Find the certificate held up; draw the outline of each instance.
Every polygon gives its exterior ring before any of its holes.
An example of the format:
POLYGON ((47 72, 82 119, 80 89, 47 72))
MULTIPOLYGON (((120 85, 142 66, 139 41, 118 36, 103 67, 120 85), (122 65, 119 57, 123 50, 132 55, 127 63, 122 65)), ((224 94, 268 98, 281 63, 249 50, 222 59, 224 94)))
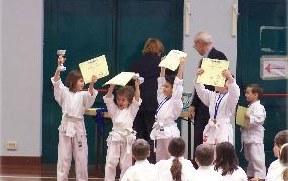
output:
POLYGON ((133 78, 135 77, 138 78, 139 76, 140 75, 133 72, 121 72, 110 80, 105 83, 104 85, 112 84, 124 86, 133 78))
POLYGON ((97 57, 87 61, 80 63, 79 66, 81 72, 84 80, 85 84, 89 83, 91 81, 91 77, 95 75, 97 78, 98 79, 102 78, 109 75, 109 72, 107 63, 105 55, 103 55, 98 57, 97 57))
POLYGON ((188 55, 184 52, 177 50, 171 50, 165 58, 160 62, 159 67, 164 67, 169 69, 173 71, 175 71, 178 67, 180 63, 180 58, 186 58, 187 56, 188 55))
POLYGON ((202 84, 216 86, 220 87, 224 87, 226 79, 222 74, 223 69, 224 70, 228 70, 229 66, 229 61, 223 60, 213 59, 207 58, 203 58, 202 62, 201 67, 204 71, 204 73, 200 75, 198 75, 196 83, 200 83, 202 84))

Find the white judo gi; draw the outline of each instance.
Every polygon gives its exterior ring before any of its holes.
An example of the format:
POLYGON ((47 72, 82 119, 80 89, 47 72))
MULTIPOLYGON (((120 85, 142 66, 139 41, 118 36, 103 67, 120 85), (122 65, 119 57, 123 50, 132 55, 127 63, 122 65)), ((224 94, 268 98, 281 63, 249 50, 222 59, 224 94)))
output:
POLYGON ((158 102, 158 107, 157 112, 155 118, 155 122, 153 126, 153 130, 151 132, 150 137, 152 140, 156 140, 156 161, 168 159, 171 157, 168 151, 168 145, 172 138, 176 137, 180 137, 180 132, 175 121, 177 120, 181 113, 183 108, 183 104, 181 99, 183 90, 183 81, 176 77, 173 86, 173 91, 172 96, 169 100, 163 93, 163 86, 166 81, 164 77, 159 77, 158 80, 157 98, 158 102))
POLYGON ((232 83, 227 82, 228 90, 227 94, 218 93, 205 89, 205 85, 195 83, 195 87, 198 96, 205 105, 209 107, 210 119, 203 132, 203 143, 214 144, 227 141, 233 144, 233 131, 232 126, 230 122, 230 117, 235 115, 235 109, 239 99, 240 94, 240 90, 234 79, 232 83), (215 116, 215 112, 217 112, 216 117, 216 125, 213 121, 215 116), (218 107, 217 111, 214 110, 218 107))
POLYGON ((247 173, 248 177, 254 177, 262 179, 265 179, 266 173, 265 160, 264 143, 263 145, 264 135, 264 126, 263 128, 264 121, 266 117, 266 113, 265 109, 263 105, 262 106, 259 100, 249 105, 249 106, 247 110, 249 112, 250 116, 250 122, 248 126, 244 128, 244 126, 241 130, 242 134, 241 133, 241 138, 243 143, 244 149, 244 153, 245 157, 248 162, 247 173))
POLYGON ((110 98, 104 96, 103 98, 106 105, 109 113, 112 117, 112 121, 113 125, 112 130, 109 134, 107 140, 107 144, 108 148, 107 153, 105 169, 105 181, 114 181, 116 174, 116 168, 118 164, 120 158, 120 167, 121 171, 120 178, 121 179, 126 171, 132 164, 132 146, 133 142, 136 138, 136 132, 132 129, 133 123, 142 101, 141 98, 138 103, 133 97, 133 100, 129 107, 122 110, 113 102, 114 96, 110 98))
POLYGON ((283 165, 281 163, 279 159, 276 160, 270 164, 269 168, 268 169, 267 175, 265 179, 265 181, 283 181, 282 177, 282 173, 286 167, 283 165))
POLYGON ((94 89, 92 97, 89 91, 81 91, 74 93, 69 91, 69 89, 64 85, 60 79, 55 83, 53 76, 51 79, 54 87, 54 93, 55 99, 62 108, 62 119, 61 124, 58 129, 59 131, 58 157, 57 166, 57 181, 67 181, 72 158, 72 153, 74 158, 75 162, 76 177, 78 181, 84 181, 88 180, 88 148, 87 144, 86 131, 84 121, 84 114, 86 109, 90 108, 93 104, 95 100, 96 96, 98 92, 94 89))
MULTIPOLYGON (((131 166, 125 173, 121 180, 122 181, 161 181, 160 176, 158 169, 154 164, 150 164, 148 160, 146 159, 144 160, 140 160, 135 162, 135 165, 131 166)), ((164 179, 165 181, 167 180, 165 179, 164 179)))
MULTIPOLYGON (((237 170, 233 170, 235 171, 231 174, 226 174, 225 176, 221 176, 223 177, 222 180, 223 181, 247 181, 248 179, 248 178, 245 172, 242 168, 238 166, 238 169, 237 170)), ((219 174, 222 174, 222 169, 219 169, 217 170, 219 174)))
POLYGON ((200 166, 196 171, 192 173, 192 176, 186 181, 223 181, 223 176, 222 178, 221 174, 214 170, 214 166, 200 166))
MULTIPOLYGON (((158 168, 162 179, 166 181, 173 181, 173 178, 170 169, 172 165, 172 163, 175 158, 173 156, 167 160, 160 160, 160 161, 156 163, 156 165, 158 168)), ((178 158, 182 165, 182 167, 181 180, 184 181, 188 180, 192 175, 195 170, 195 169, 192 164, 190 160, 184 159, 184 157, 180 157, 178 158)))

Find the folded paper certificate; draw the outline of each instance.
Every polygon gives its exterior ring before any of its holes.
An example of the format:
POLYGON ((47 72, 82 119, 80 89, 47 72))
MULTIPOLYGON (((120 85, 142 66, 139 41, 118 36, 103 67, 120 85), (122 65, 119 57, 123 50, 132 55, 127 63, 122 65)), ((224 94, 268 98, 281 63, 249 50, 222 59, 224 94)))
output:
POLYGON ((139 75, 133 72, 122 72, 120 73, 104 84, 104 85, 111 84, 119 85, 124 86, 134 77, 136 76, 136 77, 139 75))
POLYGON ((224 60, 212 59, 207 58, 203 58, 201 66, 202 69, 204 69, 204 73, 200 75, 198 75, 196 83, 200 83, 202 84, 216 86, 220 87, 224 87, 226 78, 222 75, 222 71, 226 69, 227 71, 229 67, 229 61, 224 60))
POLYGON ((105 55, 104 55, 97 57, 87 61, 83 62, 79 64, 80 70, 81 72, 85 83, 89 83, 90 82, 93 75, 94 75, 99 79, 108 75, 109 75, 109 72, 107 63, 105 55))
POLYGON ((173 71, 175 71, 178 67, 180 63, 180 58, 182 57, 186 58, 187 56, 187 54, 181 51, 177 50, 171 50, 165 58, 166 59, 164 59, 160 62, 159 67, 164 67, 169 69, 173 71))
POLYGON ((236 114, 236 124, 242 126, 242 127, 246 127, 248 124, 247 119, 246 121, 245 116, 247 109, 247 108, 242 106, 238 106, 236 114))

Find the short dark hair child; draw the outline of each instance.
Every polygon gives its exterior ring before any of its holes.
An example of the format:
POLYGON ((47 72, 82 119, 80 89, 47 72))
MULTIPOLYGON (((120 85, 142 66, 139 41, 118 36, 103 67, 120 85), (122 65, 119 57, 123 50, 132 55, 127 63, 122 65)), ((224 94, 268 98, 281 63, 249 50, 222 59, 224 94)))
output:
POLYGON ((212 165, 212 164, 214 160, 214 149, 212 145, 208 144, 200 144, 202 145, 198 145, 195 152, 196 157, 196 161, 199 166, 208 166, 212 165))
POLYGON ((150 146, 146 140, 142 139, 137 139, 132 145, 132 154, 135 159, 135 160, 139 161, 137 160, 143 160, 147 159, 148 156, 149 158, 150 152, 150 146))

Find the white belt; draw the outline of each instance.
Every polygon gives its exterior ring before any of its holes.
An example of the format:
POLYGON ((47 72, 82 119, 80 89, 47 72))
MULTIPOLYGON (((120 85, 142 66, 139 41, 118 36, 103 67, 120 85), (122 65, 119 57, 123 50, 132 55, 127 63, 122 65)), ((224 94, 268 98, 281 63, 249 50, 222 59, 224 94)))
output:
POLYGON ((112 137, 114 137, 119 140, 123 139, 126 140, 127 146, 126 145, 126 150, 128 154, 131 153, 132 147, 132 143, 136 138, 136 130, 135 132, 132 128, 120 129, 116 128, 112 128, 112 131, 108 134, 112 137))

